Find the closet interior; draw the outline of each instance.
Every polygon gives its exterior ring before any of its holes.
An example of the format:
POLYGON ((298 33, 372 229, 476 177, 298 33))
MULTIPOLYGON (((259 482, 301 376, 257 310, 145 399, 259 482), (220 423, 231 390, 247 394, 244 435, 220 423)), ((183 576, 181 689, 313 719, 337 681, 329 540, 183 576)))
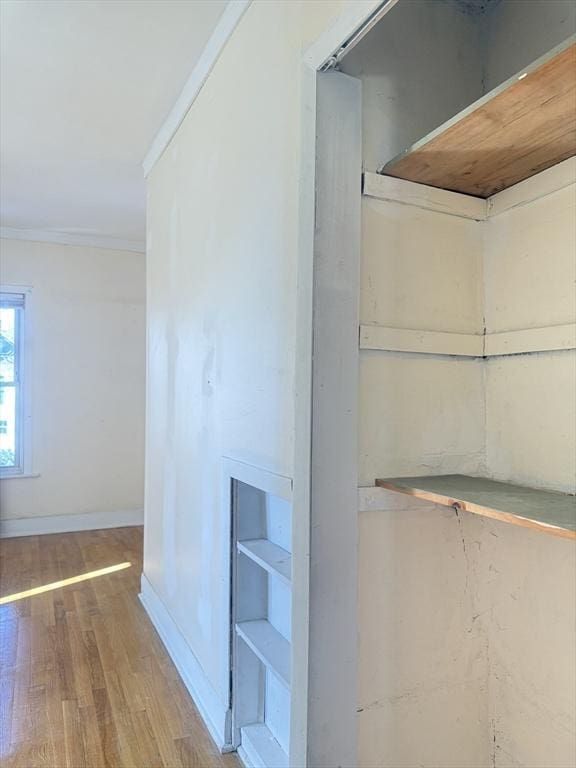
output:
POLYGON ((576 449, 576 49, 573 12, 568 3, 505 0, 476 2, 400 0, 345 58, 341 70, 363 82, 362 244, 359 347, 359 765, 367 766, 466 766, 571 765, 576 747, 573 717, 576 676, 573 648, 575 619, 576 449))

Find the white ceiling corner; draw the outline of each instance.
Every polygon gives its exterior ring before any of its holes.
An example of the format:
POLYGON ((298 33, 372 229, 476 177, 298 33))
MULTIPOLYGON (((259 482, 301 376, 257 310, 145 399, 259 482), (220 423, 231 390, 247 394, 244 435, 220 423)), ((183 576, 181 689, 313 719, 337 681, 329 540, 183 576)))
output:
POLYGON ((0 187, 2 234, 32 232, 37 240, 42 231, 54 241, 68 237, 71 242, 123 243, 132 250, 142 250, 145 234, 145 184, 141 164, 151 144, 172 109, 227 6, 227 0, 69 0, 4 0, 0 1, 0 148, 1 152, 0 187))

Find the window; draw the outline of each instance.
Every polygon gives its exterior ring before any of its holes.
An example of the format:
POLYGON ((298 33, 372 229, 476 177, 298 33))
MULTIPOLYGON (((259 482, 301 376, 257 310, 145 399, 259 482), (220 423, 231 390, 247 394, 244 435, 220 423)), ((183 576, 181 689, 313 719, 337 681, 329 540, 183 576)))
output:
POLYGON ((29 471, 26 460, 30 447, 26 428, 28 419, 25 408, 24 371, 24 338, 26 305, 29 291, 22 289, 10 289, 2 288, 0 295, 0 474, 5 475, 17 475, 29 471))

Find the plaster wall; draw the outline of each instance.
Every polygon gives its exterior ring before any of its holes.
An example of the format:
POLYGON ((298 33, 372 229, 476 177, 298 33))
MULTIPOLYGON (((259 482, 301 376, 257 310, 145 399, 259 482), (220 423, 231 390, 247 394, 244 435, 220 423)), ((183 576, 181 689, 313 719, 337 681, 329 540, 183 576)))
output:
POLYGON ((358 695, 359 765, 368 768, 411 768, 442 765, 448 768, 571 768, 576 762, 576 662, 573 651, 576 640, 576 554, 573 542, 470 514, 458 514, 452 510, 380 490, 377 501, 359 513, 359 582, 360 670, 358 695))
POLYGON ((488 670, 485 633, 477 621, 478 585, 474 578, 474 543, 482 522, 472 515, 456 516, 455 511, 382 491, 378 507, 359 514, 359 684, 358 693, 359 765, 363 768, 409 768, 441 766, 445 768, 488 768, 490 761, 488 690, 488 670))
POLYGON ((482 41, 482 52, 484 75, 484 91, 488 92, 572 35, 576 33, 576 4, 570 0, 500 0, 489 5, 486 13, 480 18, 482 41))
POLYGON ((29 319, 31 351, 32 470, 36 477, 4 479, 0 482, 0 507, 3 520, 95 513, 113 513, 117 511, 142 510, 144 487, 145 315, 145 260, 142 254, 96 248, 2 239, 0 243, 0 281, 5 284, 32 287, 32 315, 29 319))
POLYGON ((294 465, 298 239, 299 225, 302 55, 307 46, 346 9, 346 3, 320 0, 311 2, 254 2, 247 10, 173 139, 148 178, 148 370, 146 492, 144 573, 198 663, 201 674, 225 710, 229 702, 229 510, 222 482, 221 457, 228 456, 285 476, 293 476, 294 465))
MULTIPOLYGON (((378 491, 381 504, 359 514, 359 765, 383 768, 444 765, 541 768, 568 768, 576 763, 575 727, 576 563, 573 542, 378 491)), ((574 492, 576 459, 576 362, 574 349, 475 359, 362 350, 360 362, 360 451, 361 483, 370 487, 378 476, 459 473, 478 474, 521 484, 574 492)), ((395 327, 472 333, 510 331, 576 322, 575 188, 573 184, 478 223, 393 202, 363 198, 361 322, 395 327)))
MULTIPOLYGON (((576 488, 576 350, 491 358, 486 361, 486 455, 487 471, 492 478, 573 493, 576 488)), ((487 331, 493 332, 576 323, 576 183, 550 194, 502 213, 486 222, 484 261, 485 287, 485 319, 487 331)))
MULTIPOLYGON (((489 765, 488 669, 485 637, 475 620, 477 587, 471 580, 471 556, 466 543, 479 525, 471 516, 457 518, 453 511, 377 491, 381 506, 359 515, 359 675, 358 694, 359 764, 365 768, 410 768, 441 765, 447 768, 476 768, 489 765)), ((484 383, 482 359, 362 350, 360 356, 359 423, 359 484, 371 487, 377 477, 449 473, 480 474, 484 463, 484 383)), ((483 227, 479 222, 405 204, 362 197, 361 323, 397 328, 480 334, 483 330, 483 227)))
MULTIPOLYGON (((417 474, 479 473, 484 458, 484 398, 482 360, 372 351, 362 351, 360 355, 359 442, 359 485, 372 485, 377 477, 417 474)), ((475 221, 401 204, 364 197, 362 201, 362 248, 360 309, 361 323, 399 328, 482 334, 483 283, 482 278, 483 233, 481 224, 475 221)))
POLYGON ((541 768, 572 768, 576 763, 576 600, 576 549, 572 541, 482 518, 480 536, 468 543, 467 549, 475 553, 475 571, 472 577, 478 596, 476 613, 487 641, 487 658, 489 669, 489 731, 491 746, 491 761, 487 764, 496 768, 541 768))

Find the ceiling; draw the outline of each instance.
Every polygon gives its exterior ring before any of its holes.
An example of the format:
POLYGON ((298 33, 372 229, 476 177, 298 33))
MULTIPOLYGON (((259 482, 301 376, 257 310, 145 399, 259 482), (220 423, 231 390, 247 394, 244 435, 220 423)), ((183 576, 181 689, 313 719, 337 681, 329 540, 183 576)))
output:
POLYGON ((226 0, 36 0, 0 0, 0 146, 2 161, 0 172, 1 226, 5 227, 143 242, 145 238, 145 187, 141 161, 188 78, 227 4, 226 0))

